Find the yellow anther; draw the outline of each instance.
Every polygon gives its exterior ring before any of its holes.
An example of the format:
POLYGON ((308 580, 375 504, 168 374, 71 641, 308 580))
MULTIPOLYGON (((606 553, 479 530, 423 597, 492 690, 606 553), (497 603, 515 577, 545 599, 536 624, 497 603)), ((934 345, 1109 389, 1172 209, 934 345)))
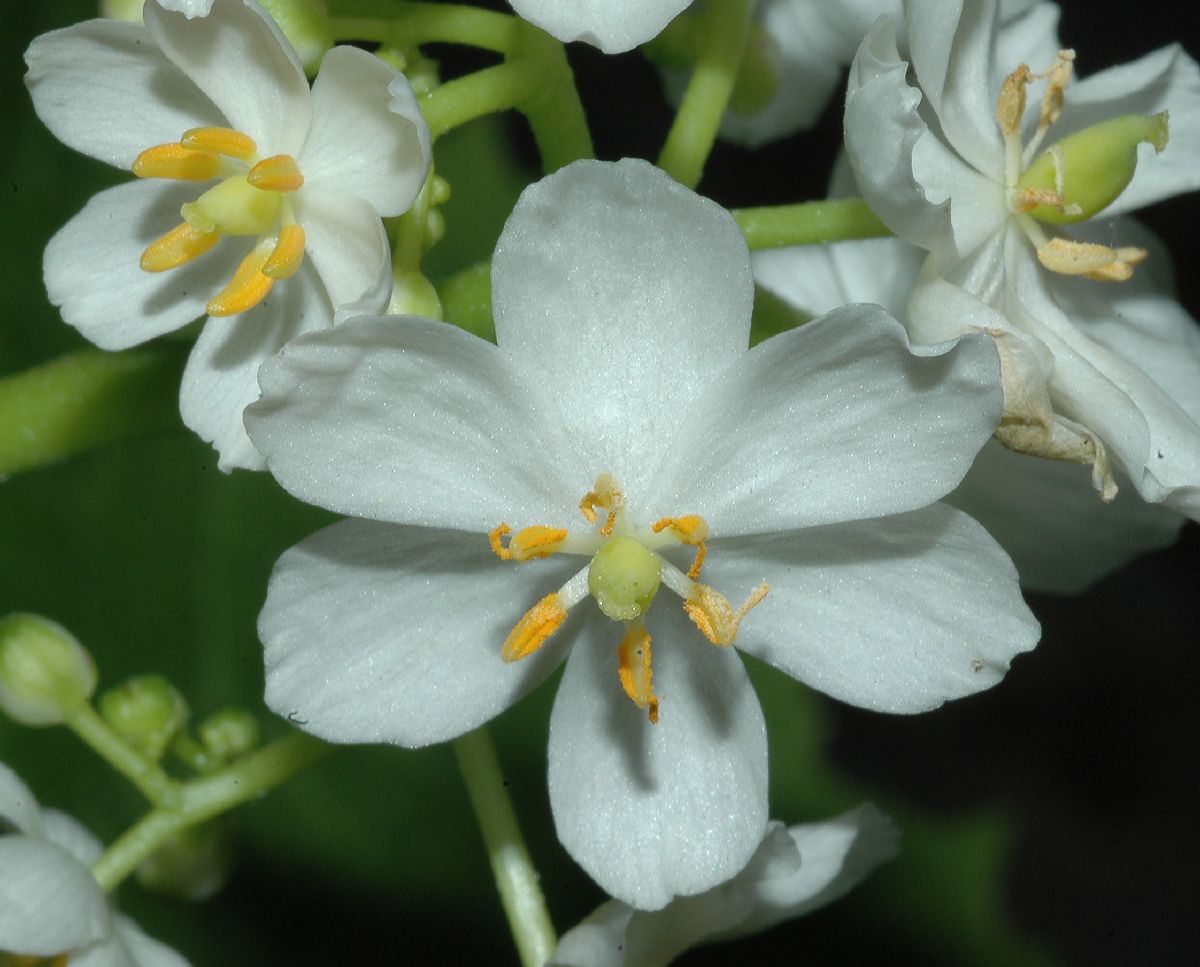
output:
POLYGON ((262 270, 265 275, 275 280, 279 280, 292 277, 302 264, 305 248, 305 233, 298 224, 292 223, 282 227, 274 247, 262 270))
POLYGON ((1019 132, 1026 105, 1025 89, 1032 77, 1029 66, 1021 64, 1004 79, 997 102, 996 115, 997 121, 1002 133, 1007 135, 1019 132))
POLYGON ((1044 131, 1057 121, 1063 111, 1064 93, 1072 76, 1075 51, 1071 49, 1059 50, 1053 65, 1047 71, 1037 76, 1047 78, 1047 85, 1043 94, 1038 128, 1039 132, 1044 131))
POLYGON ((200 127, 187 130, 179 141, 182 147, 228 157, 248 162, 257 154, 256 143, 246 134, 229 128, 213 127, 200 127))
POLYGON ((664 517, 651 526, 652 532, 659 533, 669 528, 683 544, 697 547, 697 553, 686 575, 694 581, 698 577, 707 553, 705 541, 708 535, 707 524, 703 517, 696 515, 686 515, 681 517, 664 517))
POLYGON ((619 678, 624 691, 639 709, 648 709, 649 722, 657 724, 659 703, 652 689, 651 638, 640 621, 629 623, 619 648, 619 678))
POLYGON ((524 528, 514 534, 507 546, 503 545, 501 538, 510 532, 510 528, 503 523, 488 534, 492 552, 503 560, 525 561, 547 557, 557 552, 569 533, 566 529, 535 525, 524 528))
POLYGON ((177 143, 171 143, 148 148, 140 153, 131 166, 132 173, 139 178, 158 178, 178 180, 199 181, 214 179, 221 172, 222 164, 218 157, 201 151, 191 150, 177 143))
POLYGON ((1041 205, 1047 205, 1063 211, 1065 205, 1065 201, 1061 193, 1051 189, 1024 189, 1018 188, 1012 192, 1012 210, 1019 213, 1029 212, 1041 205))
POLYGON ((1149 254, 1145 250, 1133 247, 1112 248, 1104 245, 1069 240, 1055 237, 1037 248, 1037 256, 1042 265, 1051 271, 1068 275, 1081 275, 1101 281, 1126 281, 1133 275, 1132 266, 1144 260, 1149 254))
POLYGON ((283 192, 295 191, 303 185, 304 178, 296 162, 290 155, 280 154, 261 160, 252 167, 246 177, 247 182, 254 187, 263 190, 283 192))
POLYGON ((259 304, 266 296, 272 287, 274 280, 264 274, 262 270, 274 247, 272 240, 265 240, 257 245, 241 262, 229 284, 208 302, 206 310, 210 316, 228 316, 245 312, 259 304))
POLYGON ((70 958, 69 952, 53 956, 11 954, 0 951, 0 967, 66 967, 70 958))
POLYGON ((580 511, 590 524, 595 524, 598 518, 596 508, 608 510, 606 522, 600 529, 600 533, 610 537, 616 520, 617 514, 623 502, 623 494, 615 477, 610 474, 602 474, 597 477, 594 489, 585 494, 579 504, 580 511))
POLYGON ((552 593, 542 599, 519 620, 507 637, 502 647, 501 656, 505 662, 513 662, 524 658, 536 651, 562 624, 568 613, 562 606, 557 593, 552 593))
POLYGON ((514 556, 512 552, 502 544, 501 538, 511 532, 511 530, 506 523, 502 523, 491 531, 488 536, 491 549, 494 554, 502 560, 512 560, 514 556))
POLYGON ((220 238, 219 233, 206 233, 198 231, 184 222, 151 243, 142 253, 139 264, 142 269, 149 272, 159 272, 175 268, 188 262, 207 252, 216 245, 220 238))
POLYGON ((749 611, 764 599, 769 589, 766 583, 760 584, 735 612, 727 599, 712 587, 697 583, 683 605, 686 613, 710 642, 720 646, 729 646, 735 639, 740 623, 749 611))

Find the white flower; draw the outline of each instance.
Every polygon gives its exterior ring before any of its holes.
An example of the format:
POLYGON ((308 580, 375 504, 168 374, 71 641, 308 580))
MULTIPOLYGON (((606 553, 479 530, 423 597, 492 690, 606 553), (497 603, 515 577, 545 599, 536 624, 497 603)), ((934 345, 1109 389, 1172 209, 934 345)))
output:
MULTIPOLYGON (((945 500, 980 521, 1013 558, 1024 588, 1046 592, 1077 593, 1142 553, 1168 545, 1176 538, 1185 518, 1161 505, 1145 503, 1132 488, 1123 487, 1114 502, 1097 501, 1086 477, 1072 464, 1028 456, 988 441, 963 480, 945 500)), ((875 302, 902 321, 908 318, 907 304, 926 251, 894 237, 753 252, 752 262, 756 283, 810 317, 851 302, 875 302)), ((1128 284, 1108 292, 1117 318, 1150 322, 1170 291, 1154 271, 1141 271, 1128 284)), ((1158 245, 1143 234, 1136 238, 1147 247, 1158 245)), ((1152 268, 1166 267, 1166 258, 1153 261, 1152 268)), ((1192 393, 1200 395, 1200 382, 1195 382, 1192 393)))
POLYGON ((691 4, 692 0, 510 0, 512 6, 519 15, 563 42, 584 41, 610 54, 626 51, 655 37, 674 17, 691 4))
POLYGON ((217 0, 186 15, 147 2, 144 25, 96 19, 38 37, 27 51, 28 81, 37 114, 61 141, 95 158, 133 170, 143 178, 99 193, 48 244, 43 265, 50 299, 82 334, 104 349, 124 349, 180 327, 206 312, 210 315, 189 359, 180 393, 183 420, 219 450, 221 468, 263 466, 244 433, 240 410, 257 396, 256 376, 259 363, 299 332, 325 327, 351 313, 382 310, 391 288, 389 251, 380 216, 404 212, 421 187, 429 162, 429 134, 405 79, 364 51, 341 46, 329 52, 311 93, 295 53, 272 20, 251 0, 217 0))
POLYGON ((1147 251, 1127 244, 1137 230, 1121 223, 1071 227, 1073 238, 1055 237, 1052 221, 1074 221, 1100 211, 1113 216, 1200 185, 1200 70, 1176 45, 1069 85, 1074 52, 1047 53, 1054 34, 1029 17, 1026 29, 996 37, 996 3, 912 0, 906 6, 913 72, 921 88, 910 87, 886 19, 865 40, 852 69, 846 109, 846 145, 860 188, 890 229, 930 252, 909 302, 909 325, 916 341, 934 343, 966 331, 988 331, 998 342, 1005 385, 1005 413, 999 438, 1013 449, 1092 465, 1095 485, 1107 500, 1117 491, 1108 462, 1123 471, 1144 498, 1200 518, 1200 341, 1193 321, 1160 291, 1128 299, 1118 312, 1114 291, 1092 279, 1125 280, 1147 251), (1168 151, 1132 168, 1137 139, 1164 146, 1167 108, 1171 114, 1168 151), (1026 89, 1036 79, 1025 65, 1049 68, 1040 107, 1025 111, 1026 89), (1119 117, 1116 130, 1095 125, 1119 117))
POLYGON ((909 354, 902 327, 876 307, 849 307, 747 352, 752 289, 746 245, 729 214, 642 161, 578 162, 526 189, 504 229, 492 265, 497 347, 443 323, 369 318, 297 340, 262 370, 263 399, 246 411, 248 431, 282 484, 303 499, 364 519, 335 524, 284 554, 276 568, 258 628, 266 649, 268 705, 333 741, 389 741, 411 747, 446 740, 488 721, 545 678, 571 648, 550 723, 549 788, 560 840, 608 893, 643 909, 707 889, 741 870, 761 840, 766 824, 766 748, 762 713, 731 642, 835 697, 882 711, 916 712, 996 683, 1014 654, 1033 646, 1038 629, 1019 597, 1010 562, 972 519, 934 501, 954 486, 994 427, 1000 403, 991 341, 974 336, 920 358, 909 354), (746 599, 736 611, 717 587, 746 599))
POLYGON ((73 819, 54 810, 41 810, 31 792, 9 767, 0 762, 0 961, 5 953, 50 959, 69 954, 64 962, 79 967, 187 967, 187 961, 176 952, 144 934, 130 919, 116 914, 87 867, 102 855, 100 844, 73 819))
POLYGON ((891 822, 873 806, 866 804, 831 821, 789 827, 775 821, 769 822, 764 839, 748 865, 731 880, 701 894, 675 900, 659 911, 643 913, 618 900, 607 901, 562 937, 548 967, 662 967, 691 947, 707 942, 745 936, 808 913, 835 900, 850 890, 878 865, 896 855, 898 834, 891 822))

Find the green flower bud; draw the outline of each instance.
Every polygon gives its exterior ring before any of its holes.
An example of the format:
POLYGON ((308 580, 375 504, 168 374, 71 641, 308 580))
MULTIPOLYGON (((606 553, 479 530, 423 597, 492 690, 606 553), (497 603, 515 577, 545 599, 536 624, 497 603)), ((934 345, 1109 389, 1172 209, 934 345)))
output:
POLYGON ((435 288, 425 275, 418 270, 394 272, 393 289, 387 311, 387 315, 415 315, 431 319, 439 320, 443 318, 443 309, 435 288))
POLYGON ((169 838, 158 850, 138 867, 135 877, 142 886, 152 891, 192 902, 201 902, 216 894, 228 880, 233 865, 234 853, 228 823, 221 819, 187 828, 169 838))
POLYGON ((98 704, 100 714, 127 743, 154 760, 160 759, 171 740, 188 719, 188 707, 183 697, 168 680, 159 675, 151 674, 133 678, 121 685, 102 694, 98 704))
POLYGON ((1128 185, 1136 170, 1138 144, 1151 143, 1159 153, 1166 147, 1168 136, 1168 119, 1165 111, 1155 115, 1125 115, 1088 127, 1065 138, 1044 152, 1030 164, 1018 181, 1017 188, 1056 191, 1058 176, 1062 177, 1062 198, 1068 209, 1065 213, 1052 205, 1039 205, 1029 213, 1037 220, 1053 224, 1076 223, 1092 217, 1110 205, 1128 185))
POLYGON ((613 537, 593 557, 588 573, 588 588, 604 614, 614 620, 632 620, 641 616, 651 603, 660 585, 660 570, 658 560, 642 543, 630 537, 613 537))
POLYGON ((20 723, 32 726, 62 724, 66 715, 89 699, 97 686, 97 671, 91 655, 70 632, 57 623, 36 615, 17 613, 0 620, 0 709, 20 723))
POLYGON ((306 72, 310 75, 315 74, 324 55, 334 44, 327 11, 324 0, 260 0, 261 5, 276 22, 295 49, 306 72))
POLYGON ((100 0, 99 7, 99 15, 105 18, 121 20, 132 22, 141 22, 144 0, 100 0))
POLYGON ((257 719, 247 711, 236 708, 227 708, 218 711, 206 718, 197 728, 197 734, 206 751, 217 760, 226 762, 246 754, 257 746, 261 737, 261 730, 257 719))

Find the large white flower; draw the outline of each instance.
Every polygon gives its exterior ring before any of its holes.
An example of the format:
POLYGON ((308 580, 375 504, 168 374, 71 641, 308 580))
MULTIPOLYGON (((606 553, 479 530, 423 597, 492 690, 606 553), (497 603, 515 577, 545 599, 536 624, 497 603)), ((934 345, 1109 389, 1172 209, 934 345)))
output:
POLYGON ((140 180, 103 191, 51 239, 43 267, 49 296, 69 323, 103 349, 126 349, 209 314, 184 373, 180 403, 184 421, 219 450, 221 468, 263 466, 241 424, 241 409, 257 397, 257 366, 290 338, 358 312, 382 310, 391 289, 389 251, 380 216, 403 213, 420 189, 429 163, 429 134, 405 78, 364 51, 341 46, 329 52, 311 92, 294 51, 273 21, 251 0, 215 0, 186 14, 147 2, 144 25, 96 19, 41 36, 27 50, 28 82, 37 114, 64 143, 102 161, 133 170, 140 180))
POLYGON ((786 920, 802 916, 843 896, 881 863, 896 855, 898 832, 889 820, 872 806, 866 804, 831 821, 787 827, 773 820, 752 860, 732 880, 696 896, 676 899, 660 911, 641 912, 618 900, 607 901, 562 937, 548 967, 662 967, 691 947, 710 941, 727 940, 760 932, 786 920))
POLYGON ((846 145, 860 188, 891 230, 930 252, 909 304, 909 326, 917 341, 935 343, 965 331, 988 331, 997 339, 1005 382, 1005 415, 999 438, 1017 450, 1092 465, 1095 485, 1108 500, 1116 493, 1109 461, 1126 474, 1143 497, 1200 518, 1200 341, 1193 321, 1161 293, 1125 300, 1120 309, 1099 280, 1124 280, 1147 254, 1126 224, 1073 226, 1061 238, 1052 222, 1073 222, 1100 211, 1113 216, 1200 185, 1200 70, 1176 45, 1070 84, 1074 52, 1046 53, 1054 35, 1033 28, 997 38, 995 0, 911 0, 906 6, 913 72, 920 87, 910 86, 887 19, 866 38, 852 69, 846 108, 846 145), (1026 90, 1033 82, 1045 82, 1041 100, 1026 111, 1026 90), (1163 149, 1169 109, 1170 145, 1159 158, 1140 139, 1163 149), (1144 163, 1132 167, 1138 149, 1144 163))
POLYGON ((563 42, 584 41, 610 54, 626 51, 655 37, 674 17, 691 4, 693 0, 510 0, 511 5, 519 15, 563 42))
POLYGON ((449 739, 489 720, 546 677, 571 648, 550 724, 549 788, 557 829, 566 847, 608 893, 641 908, 653 908, 731 878, 761 842, 766 822, 766 745, 761 711, 731 642, 833 696, 874 709, 913 713, 996 683, 1014 654, 1033 646, 1038 628, 1019 597, 1011 563, 973 520, 935 500, 957 484, 998 417, 997 361, 989 339, 974 336, 919 357, 909 354, 902 327, 876 307, 849 307, 747 352, 752 295, 747 247, 729 214, 642 161, 578 162, 526 189, 504 229, 492 265, 497 347, 445 324, 416 319, 363 319, 295 341, 262 369, 263 399, 247 410, 247 428, 281 483, 301 498, 359 518, 334 525, 287 552, 275 568, 259 628, 266 650, 268 704, 333 741, 389 741, 410 747, 449 739), (735 610, 723 592, 745 597, 735 610))
POLYGON ((66 958, 61 962, 80 967, 188 967, 184 957, 143 933, 132 920, 115 913, 87 867, 102 854, 99 842, 72 818, 56 811, 40 809, 31 792, 9 767, 0 762, 0 961, 5 953, 34 958, 66 958))
MULTIPOLYGON (((1123 487, 1113 503, 1097 501, 1086 476, 1076 465, 1020 454, 989 440, 962 481, 946 500, 980 521, 1012 557, 1025 589, 1072 594, 1082 590, 1138 555, 1173 542, 1185 520, 1176 512, 1144 501, 1131 487, 1123 487)), ((894 237, 768 250, 752 254, 755 282, 811 318, 851 302, 876 302, 901 321, 908 319, 908 303, 926 251, 894 237)), ((1168 262, 1162 257, 1124 286, 1107 292, 1117 319, 1149 321, 1172 306, 1169 281, 1160 277, 1168 262)), ((1148 248, 1155 244, 1145 235, 1136 236, 1148 248)), ((1200 396, 1199 380, 1191 392, 1200 396)))

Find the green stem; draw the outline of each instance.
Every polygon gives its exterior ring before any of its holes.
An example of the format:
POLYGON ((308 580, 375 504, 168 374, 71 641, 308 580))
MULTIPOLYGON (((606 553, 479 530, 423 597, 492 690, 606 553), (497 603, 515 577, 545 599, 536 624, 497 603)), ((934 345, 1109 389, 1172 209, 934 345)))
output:
POLYGON ((156 806, 164 807, 176 804, 180 795, 180 786, 163 771, 159 765, 125 743, 91 705, 85 702, 65 716, 63 723, 115 769, 126 777, 156 806))
POLYGON ((749 34, 750 19, 754 8, 754 0, 718 0, 709 4, 702 29, 703 44, 694 70, 658 162, 660 167, 686 186, 694 187, 699 183, 703 168, 715 140, 721 119, 732 95, 749 34))
POLYGON ((17 374, 0 378, 0 476, 51 464, 101 445, 179 426, 178 387, 185 356, 181 348, 162 346, 112 353, 92 349, 76 352, 17 374))
POLYGON ((791 205, 733 210, 733 214, 751 250, 888 236, 892 234, 861 198, 806 202, 791 205))
POLYGON ((586 116, 563 45, 548 34, 528 23, 522 22, 519 35, 520 43, 515 55, 527 58, 536 68, 538 84, 533 97, 520 106, 529 123, 542 159, 544 172, 548 174, 576 160, 595 157, 595 153, 586 116))
POLYGON ((521 59, 514 59, 464 76, 437 87, 421 100, 421 109, 429 125, 432 136, 436 139, 452 129, 484 115, 520 106, 534 95, 543 81, 534 63, 521 59))
POLYGON ((491 342, 495 342, 495 331, 492 313, 491 294, 491 262, 483 261, 467 268, 444 280, 436 286, 444 311, 444 319, 491 342))
POLYGON ((538 878, 521 835, 511 800, 506 789, 494 746, 486 729, 480 728, 455 740, 453 746, 483 837, 492 871, 523 967, 541 967, 553 953, 557 943, 556 935, 546 908, 538 878))
POLYGON ((331 17, 330 27, 335 39, 373 41, 396 47, 413 47, 426 43, 450 43, 466 45, 506 54, 513 50, 521 21, 515 16, 464 5, 448 4, 390 2, 365 4, 360 2, 355 4, 330 4, 336 9, 349 7, 369 13, 363 16, 353 15, 331 17))
POLYGON ((92 867, 93 875, 105 892, 110 892, 171 837, 184 829, 225 812, 243 802, 256 798, 314 764, 330 752, 331 747, 307 735, 294 733, 242 759, 213 775, 179 785, 179 801, 174 807, 162 806, 150 812, 113 843, 92 867))

